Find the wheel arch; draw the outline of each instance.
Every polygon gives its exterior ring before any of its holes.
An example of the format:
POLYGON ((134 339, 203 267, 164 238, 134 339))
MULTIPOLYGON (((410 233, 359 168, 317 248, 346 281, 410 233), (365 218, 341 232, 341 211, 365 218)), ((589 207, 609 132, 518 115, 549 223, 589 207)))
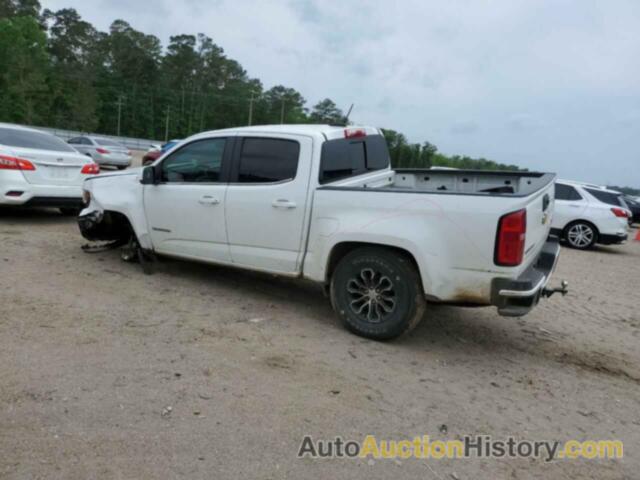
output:
POLYGON ((405 257, 415 269, 421 280, 421 287, 424 292, 424 278, 418 262, 416 258, 412 252, 405 248, 381 243, 354 241, 345 241, 337 243, 333 246, 328 257, 325 272, 325 288, 330 284, 332 276, 338 263, 347 255, 354 250, 367 247, 376 248, 382 248, 396 253, 405 257))

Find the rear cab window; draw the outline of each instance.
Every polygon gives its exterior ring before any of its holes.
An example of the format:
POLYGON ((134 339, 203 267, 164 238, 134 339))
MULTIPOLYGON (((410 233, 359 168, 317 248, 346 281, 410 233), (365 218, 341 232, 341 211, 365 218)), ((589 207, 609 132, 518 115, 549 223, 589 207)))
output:
POLYGON ((388 168, 390 164, 390 157, 385 139, 380 135, 369 135, 365 137, 337 139, 325 141, 322 147, 321 161, 319 177, 319 183, 324 184, 388 168))

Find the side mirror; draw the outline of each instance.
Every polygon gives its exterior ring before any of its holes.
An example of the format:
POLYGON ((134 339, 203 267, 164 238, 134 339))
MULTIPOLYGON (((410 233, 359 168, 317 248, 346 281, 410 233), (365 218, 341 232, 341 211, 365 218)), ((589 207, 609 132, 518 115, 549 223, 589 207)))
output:
POLYGON ((148 166, 142 169, 142 177, 140 183, 144 185, 154 185, 158 183, 155 170, 152 166, 148 166))

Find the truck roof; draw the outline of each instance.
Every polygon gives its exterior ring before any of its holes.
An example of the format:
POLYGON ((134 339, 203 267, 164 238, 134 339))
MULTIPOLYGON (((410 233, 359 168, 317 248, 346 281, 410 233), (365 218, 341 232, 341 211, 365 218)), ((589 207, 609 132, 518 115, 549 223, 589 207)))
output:
POLYGON ((251 133, 278 133, 282 134, 321 135, 328 139, 345 138, 345 131, 353 131, 358 130, 362 131, 367 135, 377 135, 382 134, 378 128, 369 126, 336 126, 320 124, 278 124, 276 125, 260 125, 244 127, 236 127, 206 132, 197 135, 204 135, 216 132, 251 133))

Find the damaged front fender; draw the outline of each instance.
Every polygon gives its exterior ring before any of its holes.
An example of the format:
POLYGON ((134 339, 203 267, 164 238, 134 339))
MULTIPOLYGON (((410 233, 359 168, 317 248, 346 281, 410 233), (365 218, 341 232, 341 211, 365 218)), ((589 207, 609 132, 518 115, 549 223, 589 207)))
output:
POLYGON ((119 240, 126 241, 132 236, 133 231, 127 218, 122 213, 108 211, 102 212, 97 210, 85 214, 78 217, 78 226, 83 237, 91 241, 110 241, 119 240))

